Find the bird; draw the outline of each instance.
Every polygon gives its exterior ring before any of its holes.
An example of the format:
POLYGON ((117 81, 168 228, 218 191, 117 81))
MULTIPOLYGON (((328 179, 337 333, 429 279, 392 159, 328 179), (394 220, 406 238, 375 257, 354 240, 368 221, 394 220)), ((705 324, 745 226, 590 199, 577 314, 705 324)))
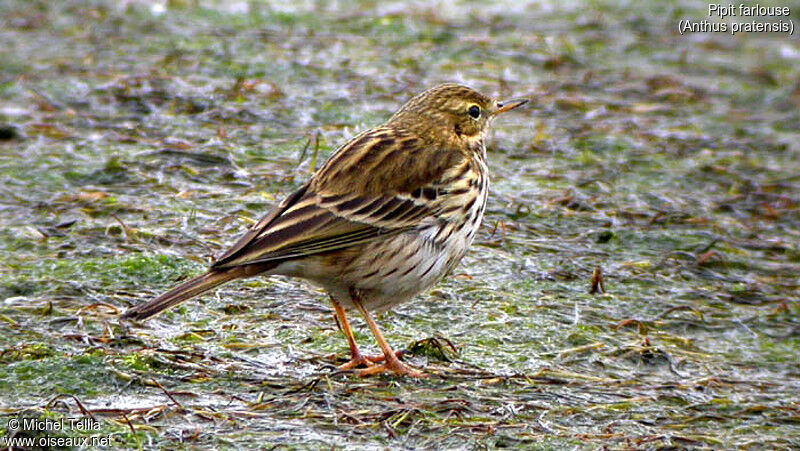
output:
POLYGON ((382 334, 370 312, 382 312, 415 297, 451 273, 465 255, 482 223, 489 187, 486 141, 493 119, 530 101, 527 97, 500 102, 462 84, 447 83, 430 88, 407 101, 387 122, 358 134, 337 149, 304 185, 291 194, 250 228, 209 266, 208 271, 175 287, 148 302, 128 308, 122 319, 143 320, 232 280, 260 275, 279 275, 303 278, 325 289, 334 309, 334 316, 348 343, 351 360, 337 368, 364 376, 383 373, 412 377, 427 377, 426 373, 403 363, 382 334), (363 356, 357 345, 345 311, 357 309, 371 331, 383 354, 379 356, 363 356))

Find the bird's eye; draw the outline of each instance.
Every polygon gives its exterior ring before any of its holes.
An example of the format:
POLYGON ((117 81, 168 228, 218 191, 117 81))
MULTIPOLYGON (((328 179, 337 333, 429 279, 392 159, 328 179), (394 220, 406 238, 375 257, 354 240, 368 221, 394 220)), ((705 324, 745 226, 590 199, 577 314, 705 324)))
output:
POLYGON ((478 105, 473 105, 468 109, 468 113, 473 119, 477 119, 480 117, 481 113, 480 107, 476 106, 478 105))

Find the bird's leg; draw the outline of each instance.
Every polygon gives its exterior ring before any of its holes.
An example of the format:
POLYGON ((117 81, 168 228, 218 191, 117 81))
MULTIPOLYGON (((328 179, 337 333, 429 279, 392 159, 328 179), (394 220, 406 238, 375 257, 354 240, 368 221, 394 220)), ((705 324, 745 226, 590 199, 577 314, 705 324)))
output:
POLYGON ((345 334, 350 350, 351 356, 351 360, 342 365, 338 366, 338 370, 348 370, 363 365, 369 367, 373 366, 373 361, 369 358, 362 355, 358 348, 343 307, 332 297, 330 298, 335 310, 335 316, 342 332, 345 334))
MULTIPOLYGON (((345 371, 363 365, 367 367, 372 367, 375 363, 385 361, 385 355, 375 356, 365 356, 361 354, 358 348, 344 309, 338 301, 331 297, 331 301, 335 309, 335 313, 334 317, 340 330, 345 334, 350 350, 351 356, 351 360, 344 364, 337 367, 340 370, 345 371)), ((399 351, 395 353, 399 357, 403 351, 399 351)))
POLYGON ((377 325, 363 305, 356 290, 351 290, 350 294, 353 303, 363 316, 384 354, 385 364, 374 366, 365 369, 359 370, 357 374, 362 377, 387 371, 390 371, 396 374, 414 377, 427 377, 424 373, 418 370, 412 368, 402 363, 383 336, 377 325))

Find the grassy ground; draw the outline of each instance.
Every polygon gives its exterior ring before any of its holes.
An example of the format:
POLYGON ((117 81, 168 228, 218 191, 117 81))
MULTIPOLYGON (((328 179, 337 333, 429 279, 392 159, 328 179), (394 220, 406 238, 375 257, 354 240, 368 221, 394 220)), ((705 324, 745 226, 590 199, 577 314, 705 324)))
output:
MULTIPOLYGON (((247 11, 175 1, 163 13, 144 2, 9 2, 0 4, 0 299, 0 435, 102 436, 123 447, 177 446, 448 447, 800 447, 800 207, 800 48, 796 34, 677 33, 680 18, 707 19, 707 2, 569 2, 551 5, 462 1, 412 6, 338 2, 282 12, 253 1, 247 11), (421 381, 381 377, 361 380, 333 369, 348 356, 324 294, 304 281, 274 278, 240 281, 139 325, 118 322, 117 313, 200 271, 251 223, 302 182, 340 142, 384 120, 408 97, 441 81, 461 81, 499 97, 531 95, 535 104, 498 121, 489 147, 493 181, 486 221, 475 245, 453 278, 378 319, 390 342, 409 351, 408 360, 433 376, 421 381), (95 418, 98 430, 11 431, 12 418, 95 418), (594 268, 601 268, 607 293, 589 293, 594 268)), ((359 341, 376 352, 368 330, 355 319, 359 341)), ((790 8, 798 25, 799 3, 779 3, 790 8)))

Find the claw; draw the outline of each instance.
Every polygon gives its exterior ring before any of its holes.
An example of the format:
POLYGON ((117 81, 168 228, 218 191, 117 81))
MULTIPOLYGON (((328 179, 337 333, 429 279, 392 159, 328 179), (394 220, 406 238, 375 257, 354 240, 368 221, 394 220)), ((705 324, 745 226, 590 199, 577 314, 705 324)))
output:
POLYGON ((344 364, 338 366, 337 369, 341 371, 346 371, 363 365, 369 368, 374 366, 374 362, 372 358, 368 357, 358 354, 357 356, 353 356, 350 361, 344 364))
POLYGON ((384 354, 380 356, 364 356, 359 352, 343 307, 331 296, 332 303, 335 309, 335 320, 347 338, 351 353, 351 360, 337 367, 340 371, 346 371, 362 366, 366 367, 355 372, 359 377, 363 377, 386 372, 390 372, 397 375, 419 378, 428 377, 423 372, 403 364, 398 358, 404 351, 393 351, 380 332, 380 331, 354 291, 351 295, 356 308, 361 312, 384 354), (384 362, 383 364, 375 365, 379 362, 384 362))
MULTIPOLYGON (((359 353, 357 355, 353 355, 348 362, 337 367, 338 370, 345 371, 362 366, 369 368, 374 367, 376 363, 384 362, 387 358, 383 355, 373 356, 365 356, 359 353)), ((400 357, 404 354, 403 350, 395 352, 396 357, 400 357)))
POLYGON ((400 375, 417 378, 426 378, 428 375, 418 370, 404 364, 398 360, 390 360, 390 361, 381 365, 376 365, 356 371, 356 375, 360 377, 365 377, 386 372, 390 372, 396 375, 400 375))

